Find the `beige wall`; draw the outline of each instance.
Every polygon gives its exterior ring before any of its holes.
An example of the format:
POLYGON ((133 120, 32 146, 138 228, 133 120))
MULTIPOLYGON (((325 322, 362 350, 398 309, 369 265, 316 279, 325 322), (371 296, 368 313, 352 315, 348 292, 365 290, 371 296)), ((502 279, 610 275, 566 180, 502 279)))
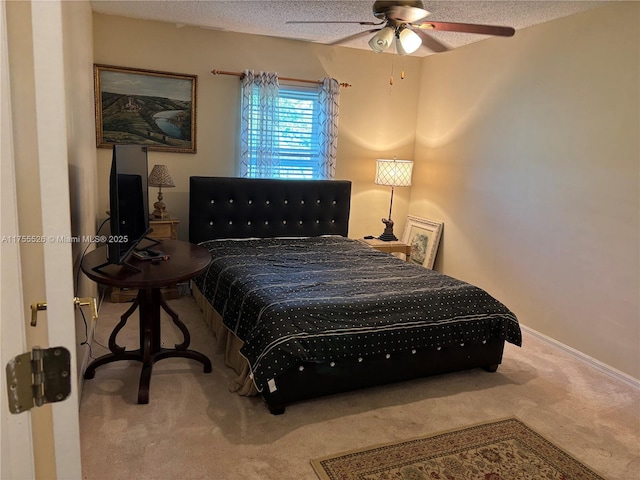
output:
MULTIPOLYGON (((380 156, 406 158, 413 154, 416 110, 415 100, 419 83, 420 58, 405 58, 406 79, 401 81, 397 77, 402 63, 397 55, 377 55, 364 51, 251 35, 243 35, 158 22, 135 20, 122 17, 94 14, 94 54, 96 63, 198 75, 197 130, 197 154, 149 152, 149 168, 158 163, 167 164, 177 186, 163 192, 169 213, 181 219, 179 234, 181 239, 188 239, 188 201, 189 177, 193 175, 234 175, 236 170, 239 92, 239 78, 231 76, 212 76, 211 70, 241 71, 247 69, 274 71, 281 76, 314 80, 329 76, 354 86, 341 89, 337 170, 336 177, 353 181, 353 203, 349 236, 358 237, 371 233, 380 234, 384 226, 379 220, 388 213, 389 188, 374 185, 375 159, 380 156), (393 87, 388 86, 392 63, 395 62, 396 81, 393 87)), ((107 209, 110 150, 98 149, 100 215, 107 209)), ((409 189, 398 189, 394 202, 394 216, 402 226, 409 198, 409 189)), ((157 190, 150 187, 150 201, 155 201, 157 190)))
POLYGON ((436 267, 443 272, 481 286, 508 305, 526 325, 634 377, 640 379, 640 351, 639 270, 640 228, 639 219, 640 3, 622 2, 519 31, 514 38, 483 41, 446 54, 427 57, 423 63, 415 155, 416 164, 409 213, 445 221, 444 233, 436 267))
MULTIPOLYGON (((393 61, 396 74, 400 67, 400 57, 335 47, 94 14, 94 62, 198 75, 198 154, 149 153, 149 165, 167 163, 178 187, 166 191, 165 200, 171 213, 181 218, 180 237, 187 240, 188 178, 192 175, 233 175, 235 171, 238 92, 238 78, 210 75, 212 69, 240 71, 246 68, 275 71, 284 76, 316 79, 329 75, 354 86, 342 90, 337 177, 353 180, 351 237, 382 233, 380 219, 388 212, 389 188, 372 185, 377 156, 415 159, 414 188, 397 190, 393 216, 400 234, 407 213, 445 221, 445 230, 435 268, 483 287, 514 310, 523 323, 636 378, 640 377, 638 307, 639 280, 638 161, 638 4, 625 2, 522 30, 511 39, 493 39, 423 59, 405 57, 406 80, 387 84, 393 61)), ((107 209, 110 151, 98 149, 99 216, 107 209)))
MULTIPOLYGON (((67 144, 69 159, 69 177, 71 220, 71 235, 75 237, 93 237, 97 232, 97 176, 94 120, 92 67, 93 63, 92 11, 88 2, 62 2, 64 63, 67 117, 67 144)), ((80 297, 97 297, 97 285, 83 274, 78 274, 83 253, 93 249, 95 245, 89 245, 85 242, 72 243, 75 294, 80 297)), ((82 384, 82 367, 86 366, 89 356, 88 346, 79 344, 85 340, 86 332, 91 332, 93 327, 90 308, 84 307, 85 318, 76 309, 76 326, 79 378, 82 384), (89 328, 85 328, 85 319, 89 328)))

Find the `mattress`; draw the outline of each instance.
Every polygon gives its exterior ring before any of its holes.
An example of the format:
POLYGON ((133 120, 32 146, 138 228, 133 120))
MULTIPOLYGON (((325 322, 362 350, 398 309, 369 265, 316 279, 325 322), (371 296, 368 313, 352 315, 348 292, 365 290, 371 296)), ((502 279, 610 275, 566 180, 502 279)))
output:
POLYGON ((481 288, 375 250, 358 241, 338 236, 325 237, 216 240, 201 243, 212 253, 212 260, 206 271, 193 282, 222 318, 224 325, 242 341, 241 354, 247 359, 258 392, 268 387, 280 374, 305 362, 330 363, 345 358, 363 359, 382 354, 390 357, 397 353, 504 340, 519 346, 522 340, 517 318, 508 308, 481 288))

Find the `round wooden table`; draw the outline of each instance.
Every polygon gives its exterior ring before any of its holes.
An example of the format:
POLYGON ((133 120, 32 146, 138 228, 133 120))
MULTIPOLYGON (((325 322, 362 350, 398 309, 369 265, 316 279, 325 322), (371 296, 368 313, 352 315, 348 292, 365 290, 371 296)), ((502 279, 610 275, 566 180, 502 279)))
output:
POLYGON ((188 349, 190 338, 188 330, 177 314, 169 306, 162 297, 161 288, 195 277, 205 269, 211 260, 210 254, 204 247, 178 240, 166 240, 152 248, 162 251, 170 257, 166 260, 139 260, 131 256, 127 262, 136 269, 123 265, 104 265, 107 255, 107 247, 103 246, 87 254, 82 260, 81 269, 90 279, 100 284, 122 288, 138 288, 138 294, 132 305, 122 316, 109 338, 109 348, 111 352, 95 360, 89 365, 84 374, 85 379, 94 378, 96 368, 105 364, 121 360, 134 360, 142 362, 142 366, 138 394, 138 404, 145 404, 149 403, 149 387, 153 364, 157 361, 167 358, 178 357, 193 359, 203 364, 205 374, 212 371, 211 361, 204 354, 188 349), (116 344, 116 337, 136 309, 139 310, 140 346, 135 350, 128 350, 116 344), (163 348, 161 342, 161 329, 160 325, 161 309, 165 310, 183 335, 183 342, 172 348, 163 348))

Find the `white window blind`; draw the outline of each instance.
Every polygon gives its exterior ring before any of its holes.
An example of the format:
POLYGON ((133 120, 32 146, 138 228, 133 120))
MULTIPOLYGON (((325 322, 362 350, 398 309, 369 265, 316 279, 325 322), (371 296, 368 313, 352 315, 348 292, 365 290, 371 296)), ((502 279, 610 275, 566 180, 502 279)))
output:
MULTIPOLYGON (((315 90, 285 86, 280 86, 278 94, 277 113, 271 146, 273 150, 274 164, 272 168, 272 178, 295 179, 309 179, 322 178, 319 165, 320 148, 319 143, 319 93, 315 90)), ((260 118, 259 97, 255 93, 251 98, 252 105, 248 136, 249 159, 247 172, 249 177, 258 177, 258 165, 250 160, 259 158, 259 150, 264 139, 263 134, 260 130, 263 119, 260 118)))

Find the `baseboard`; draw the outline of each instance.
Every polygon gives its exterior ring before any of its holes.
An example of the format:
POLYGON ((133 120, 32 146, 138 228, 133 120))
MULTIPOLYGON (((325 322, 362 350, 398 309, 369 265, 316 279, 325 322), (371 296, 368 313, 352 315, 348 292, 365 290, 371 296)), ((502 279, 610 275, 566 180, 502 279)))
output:
POLYGON ((637 390, 640 390, 640 380, 581 352, 563 343, 524 325, 520 324, 521 329, 525 332, 550 345, 561 350, 566 353, 596 369, 614 379, 620 381, 637 390))

